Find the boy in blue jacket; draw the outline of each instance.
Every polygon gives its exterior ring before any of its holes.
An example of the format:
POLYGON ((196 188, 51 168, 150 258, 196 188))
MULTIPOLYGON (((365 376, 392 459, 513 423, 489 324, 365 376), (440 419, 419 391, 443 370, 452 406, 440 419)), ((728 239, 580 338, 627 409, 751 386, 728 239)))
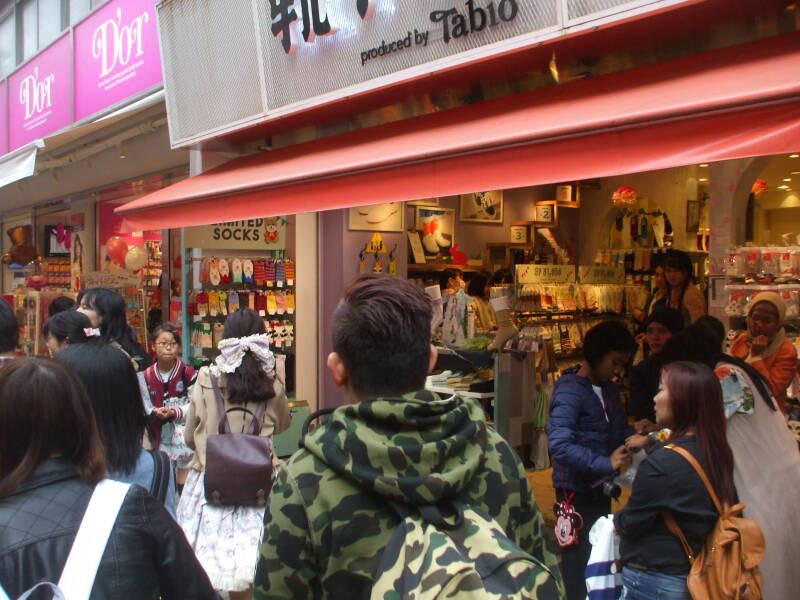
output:
POLYGON ((604 478, 618 473, 630 460, 624 445, 625 439, 635 432, 627 425, 626 416, 620 402, 618 389, 611 381, 614 375, 629 362, 636 346, 634 338, 623 323, 610 320, 598 324, 587 332, 584 339, 584 359, 581 364, 565 371, 556 383, 552 397, 548 436, 549 449, 554 462, 553 483, 558 501, 569 500, 584 521, 576 544, 562 549, 562 571, 569 600, 584 600, 587 594, 585 583, 585 570, 591 551, 588 534, 597 519, 611 512, 611 500, 597 484, 604 478))

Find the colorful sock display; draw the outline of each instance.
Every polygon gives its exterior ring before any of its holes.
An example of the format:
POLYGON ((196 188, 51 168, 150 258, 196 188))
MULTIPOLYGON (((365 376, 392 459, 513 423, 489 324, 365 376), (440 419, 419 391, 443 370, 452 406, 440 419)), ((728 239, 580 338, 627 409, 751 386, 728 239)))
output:
POLYGON ((295 300, 295 295, 292 291, 286 294, 286 309, 288 314, 294 314, 296 305, 295 300))
POLYGON ((270 260, 271 261, 267 261, 265 271, 266 283, 267 287, 274 287, 276 278, 276 269, 275 262, 270 260))
POLYGON ((277 304, 276 295, 274 291, 269 291, 267 297, 267 310, 270 315, 275 315, 278 309, 277 304))
POLYGON ((260 291, 256 293, 256 310, 261 317, 266 316, 267 302, 267 298, 263 292, 260 291))
POLYGON ((276 294, 277 308, 277 314, 283 315, 287 312, 287 307, 286 294, 280 292, 276 294))
POLYGON ((295 285, 296 274, 296 270, 295 263, 288 259, 285 263, 286 282, 287 286, 292 287, 295 285))
POLYGON ((286 271, 285 266, 283 262, 277 262, 275 267, 276 269, 276 283, 277 287, 282 288, 285 286, 286 280, 286 271))
POLYGON ((259 287, 264 285, 266 281, 266 270, 265 261, 261 260, 257 260, 253 262, 254 274, 253 276, 255 285, 259 286, 259 287))

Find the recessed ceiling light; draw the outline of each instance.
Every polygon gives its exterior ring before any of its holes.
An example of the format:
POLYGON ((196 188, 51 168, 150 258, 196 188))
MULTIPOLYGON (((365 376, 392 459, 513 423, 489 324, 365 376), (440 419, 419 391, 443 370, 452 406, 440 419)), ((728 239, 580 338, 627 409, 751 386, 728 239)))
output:
POLYGON ((800 157, 800 154, 793 154, 789 155, 789 158, 796 158, 800 157))
POLYGON ((705 178, 699 178, 698 181, 703 182, 705 182, 709 179, 705 178))
POLYGON ((697 165, 702 168, 705 168, 709 166, 707 163, 705 163, 697 165))
POLYGON ((778 186, 778 189, 787 190, 789 189, 789 186, 785 185, 780 185, 782 186, 778 186))
POLYGON ((790 182, 791 180, 791 178, 784 178, 783 181, 786 182, 790 182))
POLYGON ((791 174, 794 175, 800 175, 800 171, 792 171, 791 174))

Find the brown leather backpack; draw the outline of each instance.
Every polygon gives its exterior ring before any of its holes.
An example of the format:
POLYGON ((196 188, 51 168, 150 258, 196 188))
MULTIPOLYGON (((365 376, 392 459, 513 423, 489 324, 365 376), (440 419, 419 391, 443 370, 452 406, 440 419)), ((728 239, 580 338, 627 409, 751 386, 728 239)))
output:
POLYGON ((762 575, 758 567, 765 555, 765 541, 763 533, 757 522, 740 516, 746 505, 740 503, 733 506, 722 505, 701 465, 689 452, 670 443, 665 447, 683 456, 694 468, 703 482, 718 511, 720 516, 699 554, 695 557, 685 536, 671 513, 664 511, 663 517, 670 532, 680 539, 691 566, 687 582, 692 600, 760 600, 762 596, 762 575))
POLYGON ((229 506, 264 506, 271 490, 273 469, 271 441, 269 437, 260 437, 261 421, 266 410, 266 402, 259 403, 255 413, 242 406, 232 407, 226 411, 222 394, 215 376, 210 376, 220 418, 217 435, 209 435, 207 440, 206 463, 204 478, 205 499, 211 504, 229 506), (240 411, 251 415, 252 420, 247 433, 231 433, 227 413, 240 411))

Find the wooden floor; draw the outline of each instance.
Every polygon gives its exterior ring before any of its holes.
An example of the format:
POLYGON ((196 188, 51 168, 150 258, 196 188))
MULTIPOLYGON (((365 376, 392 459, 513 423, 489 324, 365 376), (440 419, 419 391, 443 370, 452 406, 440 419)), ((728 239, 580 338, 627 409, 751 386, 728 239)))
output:
MULTIPOLYGON (((527 476, 531 484, 535 498, 546 523, 551 530, 555 525, 555 519, 553 511, 553 506, 555 503, 555 491, 552 486, 552 469, 542 471, 528 471, 527 476)), ((625 505, 630 495, 630 489, 626 488, 622 488, 622 494, 619 502, 612 500, 612 512, 615 512, 625 505)))

